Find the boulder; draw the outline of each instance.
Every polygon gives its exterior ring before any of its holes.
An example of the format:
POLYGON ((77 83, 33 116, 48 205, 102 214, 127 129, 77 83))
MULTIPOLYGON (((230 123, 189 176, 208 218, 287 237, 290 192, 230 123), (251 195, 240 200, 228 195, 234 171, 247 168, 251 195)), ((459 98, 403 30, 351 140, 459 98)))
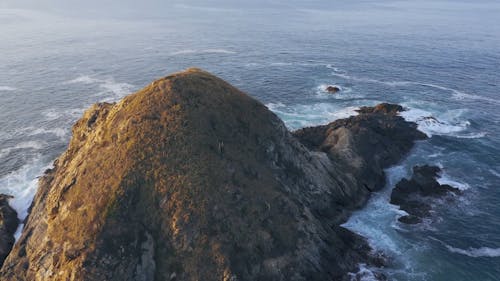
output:
POLYGON ((421 222, 423 218, 430 216, 431 207, 429 199, 441 198, 449 194, 453 194, 457 195, 461 193, 460 190, 449 185, 442 185, 437 181, 441 168, 434 166, 424 165, 422 166, 415 166, 413 169, 413 174, 411 180, 403 179, 397 183, 391 194, 391 204, 399 205, 401 209, 408 213, 408 215, 398 218, 400 222, 408 224, 416 224, 421 222))

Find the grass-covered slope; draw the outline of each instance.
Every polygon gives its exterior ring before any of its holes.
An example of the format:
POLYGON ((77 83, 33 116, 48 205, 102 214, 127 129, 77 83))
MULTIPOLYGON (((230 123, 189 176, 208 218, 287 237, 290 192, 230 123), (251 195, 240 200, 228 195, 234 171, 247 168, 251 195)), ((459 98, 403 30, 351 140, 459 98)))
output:
MULTIPOLYGON (((67 150, 42 178, 22 235, 5 262, 0 273, 0 280, 339 280, 355 269, 359 261, 368 261, 368 248, 362 239, 338 226, 348 212, 365 201, 369 194, 356 176, 364 173, 349 174, 345 168, 345 159, 336 161, 332 154, 309 150, 287 131, 282 122, 263 105, 220 79, 198 69, 190 69, 161 79, 115 104, 98 104, 89 109, 73 128, 73 137, 67 150)), ((413 140, 409 138, 404 147, 411 147, 413 140)))

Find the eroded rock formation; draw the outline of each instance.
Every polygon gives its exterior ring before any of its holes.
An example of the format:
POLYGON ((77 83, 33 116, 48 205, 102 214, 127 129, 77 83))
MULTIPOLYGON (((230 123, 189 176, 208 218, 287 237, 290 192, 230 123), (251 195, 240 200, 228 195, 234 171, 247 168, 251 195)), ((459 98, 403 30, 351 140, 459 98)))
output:
POLYGON ((408 224, 416 224, 422 222, 422 219, 430 216, 431 206, 431 201, 428 199, 434 199, 441 198, 447 195, 452 194, 457 195, 461 193, 459 189, 446 184, 440 184, 437 180, 441 171, 440 167, 424 165, 422 166, 415 166, 413 169, 413 174, 410 180, 404 179, 397 183, 391 194, 391 204, 399 205, 401 209, 407 212, 409 214, 399 218, 399 221, 408 224))

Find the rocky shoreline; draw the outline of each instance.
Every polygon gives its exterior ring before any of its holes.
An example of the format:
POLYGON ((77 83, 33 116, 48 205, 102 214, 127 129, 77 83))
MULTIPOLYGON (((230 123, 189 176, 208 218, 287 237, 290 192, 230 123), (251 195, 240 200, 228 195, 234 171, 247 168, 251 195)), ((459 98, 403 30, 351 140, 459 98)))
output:
POLYGON ((42 178, 21 236, 6 259, 0 271, 0 280, 302 280, 349 280, 349 272, 356 272, 359 262, 379 267, 384 261, 374 253, 363 238, 340 226, 354 210, 363 206, 372 192, 381 189, 385 183, 384 169, 401 161, 417 141, 427 138, 414 123, 406 121, 397 114, 404 109, 400 106, 389 104, 361 108, 358 115, 320 126, 289 132, 279 118, 260 103, 217 77, 198 69, 190 69, 158 80, 136 93, 115 104, 104 103, 93 105, 73 127, 73 137, 66 152, 60 156, 42 178))
POLYGON ((413 174, 410 180, 404 178, 396 184, 395 188, 392 190, 390 203, 400 206, 400 209, 408 213, 408 215, 403 216, 398 219, 401 222, 407 224, 416 224, 422 222, 423 219, 429 217, 431 214, 431 204, 433 200, 445 197, 449 195, 459 195, 462 193, 459 189, 446 184, 440 184, 437 179, 441 170, 440 168, 436 166, 423 165, 413 167, 413 174))

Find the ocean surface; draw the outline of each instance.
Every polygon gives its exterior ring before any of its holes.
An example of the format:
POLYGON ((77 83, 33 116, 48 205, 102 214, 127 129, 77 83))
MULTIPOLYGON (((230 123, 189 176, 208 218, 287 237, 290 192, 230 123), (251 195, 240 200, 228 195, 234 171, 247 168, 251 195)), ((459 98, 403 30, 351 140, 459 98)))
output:
POLYGON ((325 123, 354 114, 359 106, 388 102, 400 103, 408 109, 402 116, 416 123, 431 138, 418 143, 406 160, 387 170, 388 184, 381 192, 375 194, 364 209, 356 212, 344 226, 367 238, 374 249, 383 252, 393 260, 386 269, 371 269, 361 265, 364 280, 373 280, 373 271, 381 270, 392 280, 500 281, 500 1, 387 1, 314 1, 304 3, 299 1, 215 2, 208 4, 174 4, 141 13, 128 10, 113 15, 112 9, 86 14, 77 10, 43 10, 16 9, 0 3, 0 72, 0 192, 16 196, 11 202, 23 219, 36 190, 37 179, 65 149, 70 138, 72 125, 92 103, 106 101, 116 101, 148 84, 155 79, 192 66, 203 68, 223 78, 261 101, 282 118, 291 130, 325 123), (443 168, 441 180, 465 191, 453 201, 436 202, 433 215, 422 224, 410 226, 396 222, 402 212, 389 203, 390 191, 401 178, 410 176, 412 167, 417 164, 434 164, 443 168), (342 90, 337 96, 325 93, 326 85, 338 85, 342 90))

